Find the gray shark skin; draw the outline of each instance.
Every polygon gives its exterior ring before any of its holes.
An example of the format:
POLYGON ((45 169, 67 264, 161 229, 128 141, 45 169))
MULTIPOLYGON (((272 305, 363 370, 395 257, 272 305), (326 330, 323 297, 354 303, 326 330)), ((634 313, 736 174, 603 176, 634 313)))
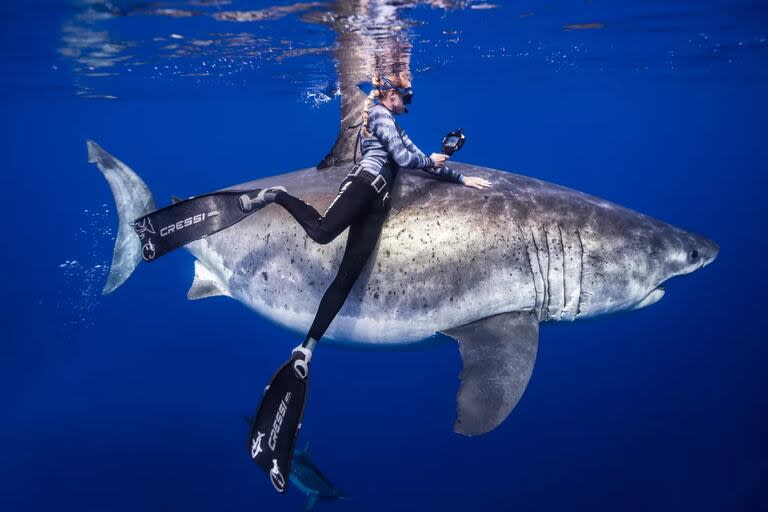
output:
MULTIPOLYGON (((455 430, 468 436, 486 432, 499 424, 518 402, 530 377, 537 352, 539 322, 572 320, 648 306, 663 297, 662 283, 673 277, 690 273, 714 261, 720 248, 705 238, 590 195, 525 176, 467 164, 453 163, 453 167, 466 175, 485 177, 494 188, 480 190, 436 180, 420 171, 400 170, 392 195, 392 208, 376 249, 322 342, 376 348, 435 341, 439 331, 459 341, 464 367, 458 399, 459 418, 455 430)), ((304 335, 310 326, 321 297, 334 276, 343 255, 346 233, 327 245, 315 244, 282 207, 271 204, 234 226, 185 247, 196 257, 194 283, 187 296, 192 299, 218 295, 230 296, 277 323, 304 335)), ((347 166, 332 166, 321 172, 311 168, 257 180, 228 189, 235 190, 281 185, 323 213, 349 170, 347 166)), ((124 198, 119 188, 139 177, 91 141, 88 154, 109 180, 118 205, 137 202, 124 198), (116 186, 109 174, 121 176, 116 186)), ((111 269, 125 279, 139 262, 138 239, 127 229, 128 239, 117 239, 114 261, 125 262, 125 247, 132 246, 133 261, 111 269)))
POLYGON ((309 511, 313 509, 318 500, 328 501, 340 499, 345 499, 344 493, 333 485, 330 481, 311 460, 309 454, 309 444, 307 444, 303 450, 297 449, 295 450, 289 479, 307 498, 304 509, 305 512, 309 511))

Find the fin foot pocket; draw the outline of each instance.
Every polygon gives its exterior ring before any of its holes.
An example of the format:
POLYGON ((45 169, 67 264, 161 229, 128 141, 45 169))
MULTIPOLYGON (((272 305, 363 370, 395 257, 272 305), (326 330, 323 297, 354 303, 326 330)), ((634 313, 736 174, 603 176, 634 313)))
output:
POLYGON ((278 191, 287 192, 286 188, 281 186, 275 186, 243 194, 238 198, 240 209, 244 212, 251 213, 260 209, 274 201, 276 195, 278 191))

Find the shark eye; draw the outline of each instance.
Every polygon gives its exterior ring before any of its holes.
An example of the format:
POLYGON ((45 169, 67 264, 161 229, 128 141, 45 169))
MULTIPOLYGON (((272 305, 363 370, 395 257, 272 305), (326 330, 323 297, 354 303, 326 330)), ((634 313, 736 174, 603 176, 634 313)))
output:
POLYGON ((693 250, 690 255, 692 260, 694 260, 698 259, 699 254, 697 250, 693 250))

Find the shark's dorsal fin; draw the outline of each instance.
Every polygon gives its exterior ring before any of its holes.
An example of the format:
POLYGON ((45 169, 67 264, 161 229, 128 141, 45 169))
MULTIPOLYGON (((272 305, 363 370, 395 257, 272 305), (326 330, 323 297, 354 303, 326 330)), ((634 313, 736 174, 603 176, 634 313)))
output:
POLYGON ((464 368, 460 375, 462 383, 457 396, 457 407, 458 417, 453 429, 458 433, 471 436, 485 433, 497 427, 508 415, 519 401, 531 376, 538 348, 538 320, 532 312, 516 312, 501 314, 482 319, 466 325, 442 331, 446 335, 458 341, 464 368))
POLYGON ((195 259, 194 269, 195 267, 195 273, 193 283, 187 294, 188 300, 194 300, 216 296, 226 296, 231 297, 226 285, 222 282, 220 278, 201 262, 195 259))

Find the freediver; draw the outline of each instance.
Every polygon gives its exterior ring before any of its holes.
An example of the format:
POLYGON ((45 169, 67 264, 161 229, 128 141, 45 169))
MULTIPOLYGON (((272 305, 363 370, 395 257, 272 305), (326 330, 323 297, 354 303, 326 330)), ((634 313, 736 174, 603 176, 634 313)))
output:
POLYGON ((284 187, 278 186, 248 191, 225 190, 187 199, 152 212, 135 220, 132 226, 141 241, 142 257, 149 262, 179 247, 227 228, 273 202, 287 210, 315 243, 328 244, 349 227, 345 250, 336 276, 323 295, 311 326, 303 342, 292 351, 291 358, 275 373, 265 391, 250 430, 248 446, 252 460, 265 469, 278 492, 285 492, 295 443, 306 402, 310 362, 313 351, 340 310, 376 246, 390 207, 391 193, 399 168, 420 169, 438 179, 478 189, 488 188, 492 184, 484 178, 461 175, 445 166, 450 154, 462 146, 464 137, 460 130, 447 135, 443 142, 443 153, 434 153, 427 157, 411 140, 395 120, 395 116, 405 112, 413 97, 413 90, 407 70, 383 75, 374 75, 372 91, 365 99, 357 138, 361 159, 352 167, 323 215, 301 199, 290 195, 284 187))
POLYGON ((490 182, 483 178, 463 175, 448 168, 445 164, 449 156, 442 153, 433 153, 428 157, 413 143, 394 117, 405 112, 413 97, 413 88, 407 72, 398 72, 385 75, 375 75, 372 80, 372 91, 367 97, 358 139, 361 157, 341 184, 338 192, 322 216, 312 206, 288 193, 284 187, 272 187, 241 195, 240 204, 244 211, 251 212, 273 202, 287 209, 315 243, 328 244, 349 227, 349 232, 345 250, 337 275, 322 297, 316 315, 303 343, 294 350, 295 357, 294 368, 300 377, 307 376, 307 367, 313 350, 341 308, 376 245, 389 210, 392 186, 399 168, 420 169, 439 179, 478 189, 491 187, 490 182))

